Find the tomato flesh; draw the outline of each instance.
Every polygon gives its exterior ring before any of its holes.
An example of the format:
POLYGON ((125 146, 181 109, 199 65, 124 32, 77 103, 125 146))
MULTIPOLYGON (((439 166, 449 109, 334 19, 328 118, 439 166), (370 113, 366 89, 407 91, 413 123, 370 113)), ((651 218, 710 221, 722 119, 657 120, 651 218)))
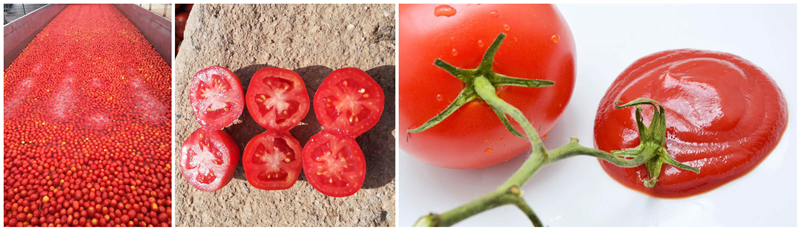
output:
POLYGON ((225 186, 232 179, 235 169, 238 164, 240 151, 238 146, 228 134, 220 130, 210 130, 201 128, 192 133, 183 145, 181 150, 180 163, 181 172, 184 177, 191 185, 199 190, 207 192, 213 192, 225 186))
MULTIPOLYGON (((568 104, 574 87, 575 77, 575 47, 572 34, 566 22, 553 5, 493 5, 489 4, 471 5, 450 5, 437 9, 438 5, 417 5, 399 4, 399 40, 402 44, 399 48, 399 126, 400 148, 405 152, 428 163, 445 168, 474 169, 490 166, 509 160, 531 148, 529 142, 510 133, 487 104, 477 100, 466 104, 440 123, 426 131, 408 134, 407 130, 419 127, 445 109, 464 88, 463 82, 432 63, 438 58, 457 67, 469 69, 478 67, 485 51, 500 32, 508 34, 497 51, 492 69, 499 74, 520 78, 550 80, 555 82, 554 86, 539 88, 517 87, 498 87, 497 92, 499 97, 520 110, 540 133, 541 137, 549 133, 568 104)), ((523 129, 512 121, 517 130, 523 129)))
POLYGON ((237 119, 241 114, 244 108, 244 94, 238 77, 228 69, 218 66, 212 66, 198 72, 193 79, 190 94, 190 101, 197 120, 204 128, 218 130, 227 126, 237 119))
POLYGON ((264 190, 281 190, 290 188, 294 185, 302 169, 302 149, 299 142, 289 134, 285 132, 277 132, 269 130, 254 137, 247 145, 244 151, 242 159, 245 172, 248 182, 255 187, 264 190))
MULTIPOLYGON (((626 102, 643 96, 659 101, 665 107, 667 128, 666 151, 678 161, 700 169, 700 174, 676 168, 665 164, 655 187, 646 189, 641 182, 650 177, 644 166, 633 168, 620 168, 604 161, 599 161, 606 172, 613 178, 627 187, 658 197, 677 197, 690 196, 711 190, 743 175, 756 167, 776 146, 785 130, 788 117, 786 102, 782 92, 765 72, 745 59, 728 53, 685 49, 664 51, 643 58, 635 62, 616 79, 600 103, 595 124, 595 143, 598 148, 605 151, 617 150, 636 147, 639 141, 633 108, 623 109, 613 109, 613 102, 619 100, 626 102)), ((652 108, 643 107, 644 124, 649 124, 653 112, 652 108)))
POLYGON ((374 126, 379 120, 382 114, 384 106, 384 94, 382 89, 375 80, 365 72, 356 68, 342 68, 334 71, 328 75, 318 89, 314 97, 314 108, 317 118, 326 131, 337 134, 355 137, 365 132, 374 126))
POLYGON ((258 124, 268 129, 281 132, 290 130, 298 124, 307 114, 310 107, 310 100, 304 83, 301 77, 295 71, 272 67, 268 67, 260 70, 253 75, 248 88, 246 96, 246 101, 248 110, 258 124))
POLYGON ((366 173, 366 162, 362 151, 354 139, 349 137, 336 135, 324 131, 311 137, 307 144, 303 149, 303 167, 306 178, 311 185, 317 190, 326 195, 336 197, 346 197, 354 194, 362 187, 366 173))

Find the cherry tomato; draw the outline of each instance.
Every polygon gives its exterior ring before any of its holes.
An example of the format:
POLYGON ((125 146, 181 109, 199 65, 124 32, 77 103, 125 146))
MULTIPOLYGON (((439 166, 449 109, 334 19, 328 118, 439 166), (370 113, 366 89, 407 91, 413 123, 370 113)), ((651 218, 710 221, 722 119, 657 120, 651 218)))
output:
POLYGON ((240 149, 231 137, 223 131, 219 130, 210 130, 201 128, 192 133, 182 146, 180 160, 180 166, 181 172, 186 180, 193 186, 199 190, 207 192, 213 192, 223 187, 229 183, 233 176, 239 161, 240 149))
POLYGON ((383 111, 384 103, 384 94, 382 89, 374 79, 362 70, 354 68, 343 68, 334 71, 329 74, 317 90, 314 97, 314 110, 318 120, 325 130, 332 133, 355 137, 365 132, 374 126, 379 120, 383 111))
MULTIPOLYGON (((642 181, 650 177, 644 166, 633 168, 621 168, 600 160, 605 171, 613 178, 627 187, 658 197, 679 197, 693 195, 711 190, 743 175, 755 168, 776 146, 786 128, 788 116, 786 100, 775 82, 761 69, 745 59, 731 54, 718 52, 685 49, 659 52, 637 60, 614 81, 600 103, 595 122, 595 143, 598 148, 605 151, 633 148, 640 143, 633 108, 613 109, 613 103, 618 100, 629 101, 641 97, 647 97, 660 102, 665 109, 667 130, 666 151, 678 161, 701 170, 699 174, 690 171, 680 170, 670 165, 664 165, 656 185, 652 188, 644 188, 642 181)), ((649 124, 653 111, 651 107, 643 107, 644 124, 649 124)))
MULTIPOLYGON (((510 133, 487 104, 480 101, 473 101, 463 106, 437 125, 423 132, 409 134, 406 130, 418 127, 445 109, 464 88, 463 82, 433 64, 437 57, 457 67, 470 69, 478 67, 484 53, 499 33, 508 34, 495 56, 493 67, 495 72, 508 76, 520 78, 550 80, 555 82, 555 86, 536 88, 507 86, 497 88, 498 96, 520 110, 544 136, 552 129, 569 102, 574 87, 575 75, 575 46, 570 29, 558 10, 552 5, 411 5, 401 4, 399 8, 399 40, 402 44, 399 48, 399 127, 400 147, 412 156, 434 165, 447 168, 466 169, 482 168, 506 161, 532 148, 529 142, 510 133)), ((516 123, 511 122, 519 130, 523 130, 516 123)))
POLYGON ((294 127, 307 115, 310 105, 310 100, 303 79, 296 73, 290 70, 272 67, 268 67, 257 71, 253 76, 250 82, 246 95, 246 102, 248 110, 256 122, 267 129, 282 132, 288 131, 294 127))
POLYGON ((241 114, 244 108, 244 94, 238 77, 232 72, 224 67, 216 66, 212 66, 198 72, 193 79, 190 94, 190 101, 198 122, 205 128, 209 129, 218 130, 227 126, 237 119, 241 114))
POLYGON ((257 188, 265 190, 282 190, 292 187, 295 183, 302 169, 302 148, 299 142, 288 133, 269 130, 261 134, 257 135, 249 141, 244 151, 242 160, 246 176, 249 183, 257 188))
POLYGON ((354 139, 350 137, 331 134, 326 131, 323 131, 311 137, 307 144, 303 149, 303 167, 306 178, 311 185, 317 190, 326 195, 336 197, 346 197, 354 194, 362 187, 366 173, 366 162, 362 151, 354 139))

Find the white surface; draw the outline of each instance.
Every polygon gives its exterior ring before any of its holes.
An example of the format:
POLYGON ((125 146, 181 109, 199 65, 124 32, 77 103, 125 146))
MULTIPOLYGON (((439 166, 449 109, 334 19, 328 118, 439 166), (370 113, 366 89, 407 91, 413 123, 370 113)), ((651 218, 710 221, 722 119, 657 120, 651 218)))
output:
MULTIPOLYGON (((781 86, 789 105, 789 124, 781 142, 768 158, 747 175, 705 194, 682 199, 657 199, 624 187, 609 177, 593 157, 576 157, 546 166, 523 187, 526 199, 546 226, 797 226, 797 220, 797 42, 796 5, 558 5, 571 28, 577 44, 577 81, 572 99, 554 130, 550 134, 544 144, 550 148, 564 145, 570 136, 577 136, 585 146, 593 146, 593 127, 597 106, 606 89, 622 71, 637 59, 658 51, 680 48, 689 48, 720 51, 736 54, 763 68, 781 86)), ((435 167, 416 159, 400 150, 399 184, 400 226, 412 226, 417 218, 430 212, 441 213, 491 191, 508 178, 523 162, 526 154, 499 165, 479 170, 452 170, 435 167)), ((469 218, 455 226, 532 226, 526 217, 515 206, 504 206, 469 218)))

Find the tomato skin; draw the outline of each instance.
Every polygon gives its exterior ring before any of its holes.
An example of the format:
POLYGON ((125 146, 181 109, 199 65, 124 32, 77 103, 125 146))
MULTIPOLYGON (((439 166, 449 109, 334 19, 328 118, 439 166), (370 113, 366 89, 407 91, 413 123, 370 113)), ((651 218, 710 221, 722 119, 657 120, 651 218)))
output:
POLYGON ((295 127, 307 114, 310 108, 310 99, 303 79, 295 72, 290 70, 273 67, 268 67, 257 71, 253 76, 248 87, 246 95, 246 104, 249 112, 256 122, 263 127, 280 132, 285 132, 295 127), (288 113, 283 114, 275 108, 275 104, 268 105, 272 100, 279 101, 274 103, 280 104, 286 103, 287 108, 281 111, 288 113), (283 91, 285 87, 289 87, 287 91, 283 91), (266 106, 274 106, 270 109, 266 106))
MULTIPOLYGON (((640 145, 633 108, 614 109, 613 104, 617 99, 626 102, 639 97, 647 97, 658 101, 665 107, 667 131, 666 151, 678 161, 700 169, 700 174, 678 169, 670 165, 664 165, 655 187, 645 188, 642 181, 650 176, 644 166, 633 168, 621 168, 600 160, 602 167, 611 177, 627 187, 657 197, 681 197, 694 195, 711 190, 743 175, 756 167, 776 146, 786 128, 788 116, 786 102, 782 92, 766 72, 743 58, 727 53, 685 49, 659 52, 637 60, 614 81, 600 103, 595 122, 595 144, 599 149, 607 151, 631 148, 640 145)), ((653 112, 651 107, 643 107, 644 124, 649 124, 653 112)))
POLYGON ((364 133, 377 124, 383 112, 385 97, 383 90, 379 84, 367 73, 357 68, 342 68, 336 70, 329 74, 317 90, 314 97, 314 109, 317 119, 326 131, 339 135, 343 135, 351 137, 355 137, 364 133), (359 108, 355 115, 349 108, 359 108), (354 104, 347 104, 349 102, 354 104))
POLYGON ((254 137, 250 140, 245 148, 242 158, 243 165, 248 182, 255 187, 264 190, 282 190, 287 189, 293 186, 297 180, 302 169, 302 148, 299 142, 287 132, 278 132, 269 130, 254 137), (263 175, 271 174, 275 171, 267 171, 272 166, 269 161, 271 156, 275 156, 273 160, 280 157, 278 166, 279 172, 275 172, 275 176, 279 174, 284 179, 267 178, 263 175), (273 148, 277 148, 279 152, 274 151, 273 148), (259 156, 263 154, 264 158, 259 158, 259 156), (290 162, 284 162, 287 158, 290 162))
POLYGON ((363 153, 355 140, 350 137, 332 134, 326 131, 323 131, 310 138, 303 150, 303 170, 309 183, 317 190, 326 195, 334 197, 344 197, 352 195, 359 191, 363 184, 366 174, 366 163, 363 153), (336 180, 329 175, 336 175, 336 180))
MULTIPOLYGON (((497 51, 493 67, 495 72, 513 77, 556 81, 555 85, 543 88, 501 87, 497 89, 499 97, 521 110, 539 131, 539 135, 544 136, 553 128, 569 101, 574 87, 575 75, 575 46, 570 28, 553 5, 451 5, 457 12, 452 16, 434 16, 434 9, 439 5, 412 5, 400 4, 399 49, 399 108, 400 148, 415 157, 436 166, 458 169, 469 169, 482 168, 503 162, 532 148, 527 140, 513 136, 503 125, 491 108, 483 102, 475 101, 468 103, 437 125, 423 132, 409 134, 406 130, 416 128, 442 111, 454 100, 464 86, 463 82, 432 64, 438 58, 459 68, 477 68, 484 53, 500 32, 508 35, 497 51)), ((517 130, 523 130, 512 121, 517 130)))
POLYGON ((213 192, 225 186, 232 179, 240 158, 240 149, 230 135, 220 130, 212 130, 201 128, 192 133, 184 143, 181 149, 180 164, 181 173, 188 183, 199 190, 207 192, 213 192), (196 164, 191 164, 193 159, 203 160, 211 157, 210 162, 200 162, 196 164), (206 174, 202 171, 210 171, 206 174))
POLYGON ((204 128, 218 130, 227 126, 240 117, 244 107, 244 95, 239 78, 232 71, 220 66, 212 66, 198 72, 193 78, 190 94, 190 101, 197 120, 204 128), (204 93, 204 89, 209 91, 204 93))

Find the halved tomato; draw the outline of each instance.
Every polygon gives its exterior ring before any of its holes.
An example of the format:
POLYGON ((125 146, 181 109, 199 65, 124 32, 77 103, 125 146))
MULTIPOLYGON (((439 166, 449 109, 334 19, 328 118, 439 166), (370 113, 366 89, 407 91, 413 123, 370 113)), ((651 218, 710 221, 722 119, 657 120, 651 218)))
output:
POLYGON ((293 186, 297 180, 302 168, 302 149, 300 143, 288 133, 269 130, 261 134, 255 136, 247 145, 244 151, 242 160, 247 179, 250 184, 257 188, 265 190, 281 190, 289 188, 293 186))
POLYGON ((377 123, 383 111, 384 105, 384 94, 382 89, 372 77, 360 69, 354 68, 344 68, 334 71, 328 75, 318 89, 314 97, 314 108, 317 118, 326 131, 337 134, 355 137, 367 131, 377 123))
POLYGON ((240 81, 236 75, 226 68, 218 66, 212 66, 198 72, 193 78, 190 93, 190 99, 197 121, 204 127, 208 129, 218 130, 223 128, 235 121, 241 114, 244 108, 243 92, 240 81))
POLYGON ((181 172, 189 184, 201 191, 212 192, 224 187, 232 179, 239 160, 240 149, 230 135, 220 130, 211 130, 201 128, 192 133, 183 145, 181 150, 180 163, 181 172))
POLYGON ((310 100, 303 79, 295 72, 290 70, 273 67, 268 67, 260 70, 254 74, 250 82, 246 95, 246 102, 248 110, 258 124, 268 129, 281 132, 290 130, 294 127, 307 115, 310 105, 310 100))
POLYGON ((307 144, 303 149, 303 167, 306 178, 313 187, 325 195, 336 197, 346 197, 354 194, 362 187, 366 173, 366 162, 362 151, 354 139, 349 137, 336 135, 323 131, 311 137, 307 144))

